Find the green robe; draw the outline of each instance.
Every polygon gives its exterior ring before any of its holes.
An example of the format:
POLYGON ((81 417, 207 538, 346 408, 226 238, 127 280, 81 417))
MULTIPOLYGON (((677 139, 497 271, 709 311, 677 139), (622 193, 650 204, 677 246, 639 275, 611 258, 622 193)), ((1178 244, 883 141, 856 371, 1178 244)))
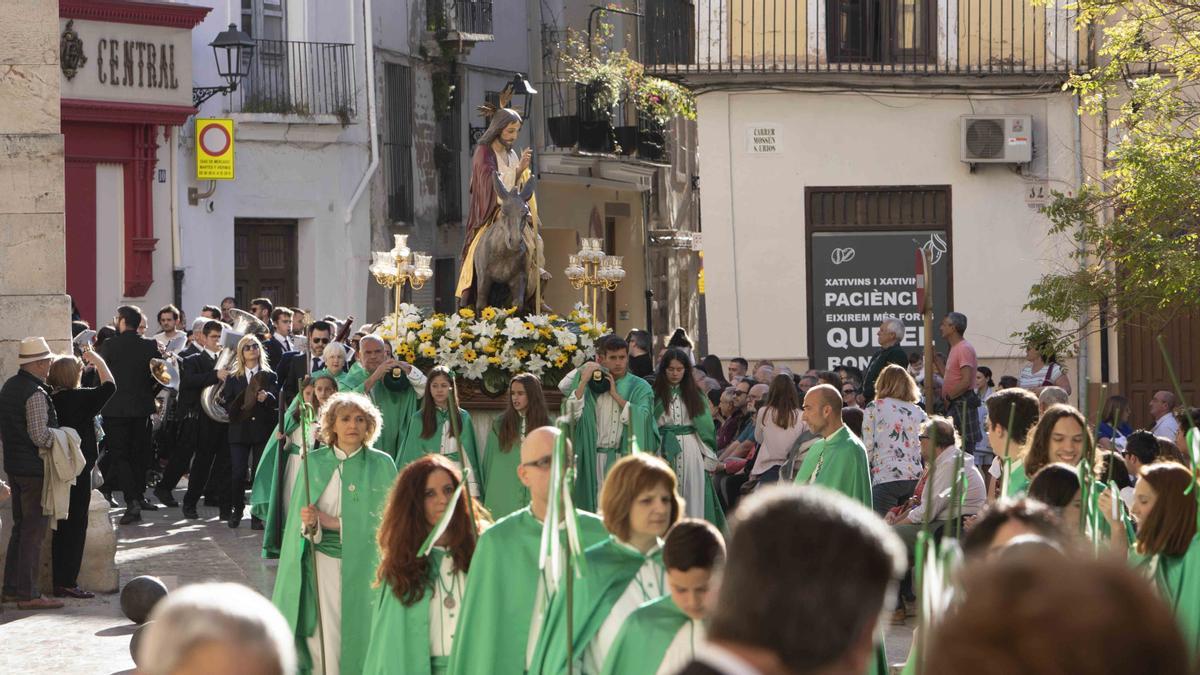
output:
MULTIPOLYGON (((340 671, 346 673, 361 672, 368 644, 375 594, 371 587, 379 560, 376 536, 389 491, 396 475, 395 466, 389 455, 367 447, 342 462, 341 566, 341 646, 340 671)), ((301 535, 300 511, 307 503, 303 468, 291 496, 272 601, 284 616, 294 633, 301 673, 309 673, 313 665, 305 639, 316 631, 317 610, 313 580, 315 571, 310 540, 301 535)), ((314 503, 329 483, 339 463, 331 448, 323 447, 310 452, 308 456, 309 482, 314 503)))
POLYGON ((382 583, 376 591, 376 602, 370 629, 370 644, 366 656, 364 673, 371 675, 429 675, 433 672, 430 639, 430 602, 436 577, 447 552, 439 548, 433 548, 429 556, 429 575, 425 590, 420 599, 408 607, 395 595, 390 584, 382 583))
MULTIPOLYGON (((692 418, 690 426, 678 427, 670 425, 660 425, 656 427, 657 434, 651 438, 656 447, 646 449, 655 451, 674 469, 677 455, 683 450, 678 437, 695 433, 704 445, 717 454, 714 422, 707 404, 704 404, 700 415, 692 418)), ((726 528, 725 516, 714 488, 711 475, 705 470, 704 475, 704 518, 723 532, 726 528)), ((657 424, 666 411, 662 401, 654 397, 651 419, 657 424)))
POLYGON ((503 416, 496 418, 492 423, 479 472, 479 481, 484 504, 494 518, 499 519, 528 505, 530 501, 530 492, 520 481, 516 471, 520 463, 520 445, 524 435, 524 419, 521 420, 521 437, 514 440, 512 447, 505 449, 500 448, 499 434, 503 416))
MULTIPOLYGON (((397 458, 397 465, 400 471, 412 462, 427 454, 437 454, 441 452, 441 442, 443 430, 449 419, 448 410, 437 409, 437 426, 429 438, 422 438, 422 412, 418 409, 410 417, 405 438, 397 458)), ((476 475, 475 481, 479 480, 478 473, 480 469, 473 425, 468 411, 459 408, 460 431, 461 437, 460 452, 446 455, 447 458, 457 462, 463 462, 462 452, 466 452, 466 458, 476 475)))
POLYGON ((810 484, 820 485, 841 492, 872 509, 872 493, 868 459, 864 445, 844 425, 830 437, 816 441, 809 450, 794 482, 800 485, 810 484))
MULTIPOLYGON (((537 520, 527 507, 497 521, 482 534, 474 554, 466 585, 463 609, 456 634, 468 637, 454 642, 449 669, 450 675, 474 675, 480 672, 523 674, 540 573, 539 558, 543 523, 537 520)), ((578 519, 581 544, 585 549, 605 540, 608 535, 600 518, 590 513, 578 511, 578 519)))
MULTIPOLYGON (((572 493, 574 504, 578 509, 593 511, 597 510, 599 486, 596 477, 597 432, 595 407, 596 395, 589 387, 584 387, 583 414, 573 425, 572 439, 576 460, 576 476, 572 493)), ((617 392, 629 405, 630 425, 623 427, 619 444, 606 466, 610 469, 618 455, 623 456, 631 451, 630 426, 639 445, 643 450, 650 451, 655 447, 655 430, 651 413, 654 397, 652 388, 646 380, 628 373, 616 381, 617 392)), ((576 371, 567 397, 572 397, 579 384, 580 371, 576 371)), ((601 396, 611 396, 606 392, 601 396)))
POLYGON ((1200 605, 1197 601, 1200 596, 1200 532, 1198 532, 1183 555, 1178 557, 1160 555, 1154 556, 1145 556, 1135 553, 1131 554, 1130 563, 1153 574, 1154 580, 1162 598, 1174 611, 1181 633, 1193 659, 1200 655, 1200 605))
POLYGON ((383 422, 376 445, 381 450, 389 454, 403 468, 398 459, 413 415, 419 406, 419 397, 405 374, 396 380, 386 376, 380 379, 369 392, 365 392, 364 385, 370 374, 360 363, 355 363, 347 375, 357 382, 352 390, 367 395, 380 410, 383 422))
POLYGON ((262 545, 262 557, 272 559, 279 558, 282 535, 281 528, 283 524, 279 522, 280 512, 280 484, 289 455, 298 453, 299 449, 286 438, 292 434, 300 424, 289 414, 284 429, 285 437, 283 441, 278 440, 273 433, 267 443, 254 476, 251 497, 251 514, 255 517, 264 520, 264 535, 262 545), (286 447, 285 451, 280 451, 281 444, 286 447))
MULTIPOLYGON (((868 457, 863 443, 844 426, 828 438, 818 440, 811 446, 795 479, 795 483, 800 485, 811 484, 820 485, 840 492, 860 502, 869 509, 873 508, 872 491, 868 457)), ((889 671, 881 634, 876 642, 875 651, 867 672, 876 675, 886 675, 889 671)))
MULTIPOLYGON (((646 556, 610 535, 608 539, 587 549, 585 575, 575 583, 572 642, 575 660, 580 659, 618 601, 635 578, 648 558, 661 563, 661 548, 646 556)), ((530 673, 560 674, 567 671, 566 623, 566 593, 558 593, 553 599, 548 610, 531 665, 530 673)))
POLYGON ((670 646, 681 627, 689 622, 690 618, 679 609, 669 594, 658 599, 642 605, 630 615, 623 625, 606 658, 601 675, 624 675, 632 673, 654 675, 662 663, 670 646))
POLYGON ((1028 489, 1030 480, 1025 471, 1024 461, 1018 461, 1012 468, 1009 477, 1009 484, 1004 488, 1005 496, 1009 498, 1016 499, 1024 496, 1028 489))

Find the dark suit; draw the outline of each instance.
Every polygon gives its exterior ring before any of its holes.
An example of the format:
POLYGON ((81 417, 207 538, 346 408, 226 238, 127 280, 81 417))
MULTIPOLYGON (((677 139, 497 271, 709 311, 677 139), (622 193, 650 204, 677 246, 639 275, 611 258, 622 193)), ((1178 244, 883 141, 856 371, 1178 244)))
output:
POLYGON ((160 385, 152 378, 149 367, 150 360, 161 356, 156 340, 140 337, 133 329, 114 336, 102 344, 100 351, 119 387, 102 409, 108 456, 109 476, 113 478, 114 488, 122 491, 127 501, 144 499, 146 474, 152 458, 152 445, 150 417, 155 411, 155 394, 160 385))
MULTIPOLYGON (((292 400, 299 392, 299 386, 305 377, 310 374, 308 360, 305 353, 297 351, 284 353, 281 359, 280 366, 276 371, 282 383, 280 387, 280 405, 285 407, 289 406, 292 400)), ((315 372, 324 367, 320 359, 315 359, 310 372, 315 372)))
POLYGON ((281 373, 280 364, 284 354, 289 353, 295 350, 284 345, 280 342, 272 335, 262 343, 263 348, 268 364, 274 372, 281 373))
POLYGON ((203 390, 220 382, 215 369, 216 361, 206 350, 180 361, 180 389, 178 401, 180 424, 179 443, 159 485, 172 490, 185 471, 190 471, 188 489, 183 501, 185 506, 195 507, 209 482, 210 475, 215 476, 216 491, 223 508, 228 505, 228 468, 227 425, 214 421, 203 412, 200 403, 203 390))
POLYGON ((198 345, 193 341, 190 341, 184 349, 179 354, 179 359, 183 359, 197 354, 202 351, 198 345))
POLYGON ((252 473, 257 466, 267 441, 277 425, 277 382, 275 374, 269 371, 261 371, 254 376, 260 390, 266 393, 266 399, 256 403, 247 411, 242 405, 250 385, 247 377, 230 375, 222 389, 220 399, 230 418, 228 439, 231 463, 231 505, 239 521, 243 509, 248 472, 252 473))

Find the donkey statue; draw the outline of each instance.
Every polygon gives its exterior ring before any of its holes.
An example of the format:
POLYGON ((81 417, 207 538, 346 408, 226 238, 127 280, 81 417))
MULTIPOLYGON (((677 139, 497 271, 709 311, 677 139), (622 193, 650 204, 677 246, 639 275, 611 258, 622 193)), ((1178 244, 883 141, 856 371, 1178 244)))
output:
POLYGON ((480 236, 474 255, 474 274, 476 282, 475 304, 478 311, 490 305, 498 307, 511 306, 523 307, 526 303, 526 291, 530 268, 530 254, 523 233, 532 216, 527 202, 534 193, 537 179, 531 177, 519 191, 516 187, 511 191, 505 188, 498 174, 493 174, 494 188, 501 202, 500 209, 495 219, 480 236))

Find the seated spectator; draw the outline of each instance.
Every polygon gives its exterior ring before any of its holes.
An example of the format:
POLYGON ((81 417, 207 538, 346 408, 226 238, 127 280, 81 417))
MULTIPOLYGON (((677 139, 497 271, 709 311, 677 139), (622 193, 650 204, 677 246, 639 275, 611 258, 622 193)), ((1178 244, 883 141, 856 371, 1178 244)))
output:
POLYGON ((769 385, 772 381, 774 377, 774 366, 767 364, 763 364, 756 367, 754 374, 755 381, 761 384, 769 385))
MULTIPOLYGON (((726 387, 720 394, 718 402, 713 411, 713 420, 716 427, 720 429, 723 425, 734 413, 736 394, 737 390, 733 387, 726 387)), ((718 444, 718 448, 722 447, 718 444)))
POLYGON ((1009 375, 1004 375, 999 378, 998 389, 1006 389, 1018 387, 1019 380, 1015 376, 1009 375))
POLYGON ((788 460, 790 452, 797 439, 808 428, 801 420, 801 404, 791 378, 785 375, 776 375, 770 386, 766 404, 760 407, 755 416, 755 440, 759 445, 750 479, 759 485, 779 481, 781 466, 788 460))
POLYGON ((842 380, 840 375, 832 371, 819 371, 816 376, 819 384, 828 384, 836 388, 841 391, 842 380))
POLYGON ((1127 439, 1125 451, 1125 462, 1135 484, 1142 468, 1159 460, 1159 451, 1158 440, 1151 432, 1144 430, 1137 430, 1130 434, 1127 439))
POLYGON ((808 390, 820 383, 816 375, 806 374, 798 378, 797 384, 801 398, 806 394, 808 390))
POLYGON ((1047 386, 1042 388, 1038 395, 1040 408, 1043 414, 1053 405, 1067 405, 1069 398, 1068 392, 1061 388, 1056 386, 1047 386))
MULTIPOLYGON (((1194 424, 1200 424, 1200 408, 1191 408, 1178 411, 1175 416, 1178 427, 1174 440, 1175 444, 1185 459, 1185 466, 1192 466, 1193 453, 1200 452, 1200 445, 1195 448, 1189 448, 1187 436, 1194 424)), ((1200 444, 1200 441, 1193 440, 1193 444, 1200 444)))
POLYGON ((1102 448, 1109 449, 1124 450, 1128 436, 1134 432, 1128 421, 1131 414, 1131 408, 1128 398, 1121 396, 1110 396, 1106 402, 1102 411, 1100 422, 1097 429, 1097 445, 1102 448))
POLYGON ((1060 543, 1064 539, 1059 518, 1050 507, 1035 500, 1023 498, 1019 499, 1001 499, 988 506, 970 525, 962 540, 964 554, 969 558, 982 558, 1003 547, 1014 538, 1024 535, 1035 535, 1060 543))
POLYGON ((915 544, 916 534, 922 528, 928 508, 931 531, 947 525, 955 526, 951 520, 956 511, 959 518, 966 518, 981 512, 986 504, 986 492, 981 474, 974 465, 969 453, 964 453, 959 449, 960 439, 951 421, 947 418, 935 416, 925 421, 921 428, 920 440, 921 452, 927 466, 936 463, 932 484, 925 483, 917 497, 918 501, 905 511, 889 513, 886 520, 893 525, 911 553, 915 544), (960 510, 954 509, 951 494, 955 480, 955 468, 961 460, 961 470, 967 475, 966 490, 960 510))
POLYGON ((1158 450, 1158 461, 1165 461, 1174 462, 1186 466, 1190 466, 1189 460, 1175 442, 1164 437, 1156 437, 1156 442, 1158 450))
POLYGON ((861 440, 863 433, 863 421, 864 415, 862 409, 857 407, 843 407, 841 413, 843 424, 857 437, 861 440))
POLYGON ((292 632, 284 618, 269 600, 245 586, 231 583, 203 583, 188 585, 170 593, 154 607, 138 647, 138 672, 147 675, 187 675, 205 673, 227 673, 235 675, 289 675, 296 672, 297 662, 292 632))
POLYGON ((964 570, 961 599, 937 625, 930 637, 924 672, 933 674, 992 673, 1020 673, 1024 675, 1125 675, 1131 673, 1190 673, 1188 650, 1175 627, 1170 611, 1137 574, 1118 562, 1085 557, 1071 558, 1047 553, 1001 557, 964 570))

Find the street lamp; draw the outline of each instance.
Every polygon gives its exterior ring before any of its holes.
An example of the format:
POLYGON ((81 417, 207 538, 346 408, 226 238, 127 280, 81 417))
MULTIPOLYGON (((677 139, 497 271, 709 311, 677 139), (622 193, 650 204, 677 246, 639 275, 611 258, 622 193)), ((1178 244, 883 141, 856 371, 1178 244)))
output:
POLYGON ((376 282, 390 290, 394 288, 393 322, 399 322, 399 307, 403 290, 406 285, 410 286, 415 290, 420 290, 433 275, 431 267, 432 256, 419 252, 411 251, 407 243, 407 235, 395 234, 394 239, 394 247, 390 251, 372 252, 372 262, 369 269, 376 282))
POLYGON ((226 94, 236 90, 240 81, 249 75, 250 67, 256 45, 255 41, 248 35, 237 28, 235 24, 230 24, 227 30, 220 33, 209 46, 213 48, 218 74, 227 81, 227 85, 210 87, 193 87, 193 106, 197 107, 216 94, 226 94))
POLYGON ((583 238, 581 250, 577 253, 568 256, 568 265, 563 272, 574 289, 583 290, 584 304, 588 306, 594 321, 598 321, 597 315, 599 295, 600 291, 614 292, 627 274, 623 266, 623 256, 608 256, 603 250, 603 238, 583 238))
POLYGON ((508 86, 513 97, 518 95, 523 96, 523 105, 520 111, 523 120, 528 119, 528 114, 530 99, 538 93, 532 86, 522 73, 517 72, 508 86))

